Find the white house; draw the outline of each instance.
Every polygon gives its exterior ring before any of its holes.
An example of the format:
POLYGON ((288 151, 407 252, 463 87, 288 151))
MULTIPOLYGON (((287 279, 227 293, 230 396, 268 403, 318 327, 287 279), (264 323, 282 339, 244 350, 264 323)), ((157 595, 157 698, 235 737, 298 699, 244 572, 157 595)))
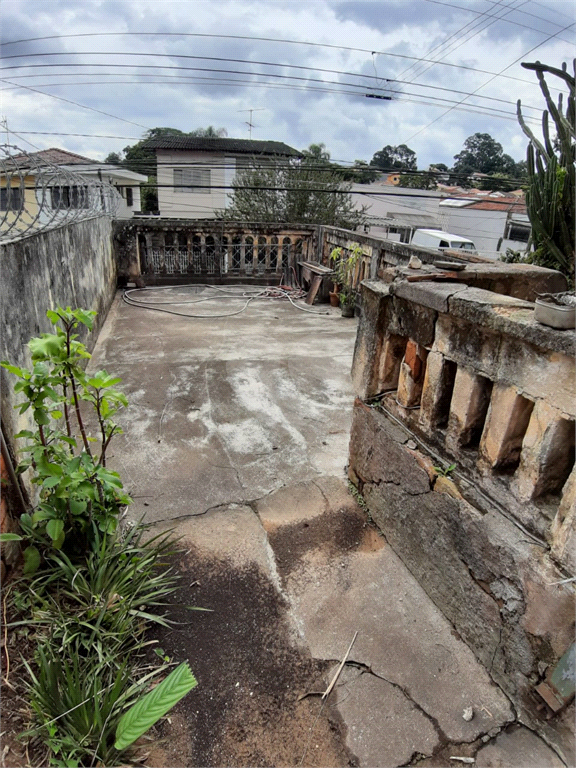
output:
MULTIPOLYGON (((141 207, 140 192, 140 184, 147 181, 148 177, 121 167, 95 161, 72 152, 56 148, 52 148, 31 153, 25 156, 40 168, 45 164, 48 167, 57 166, 65 170, 78 174, 82 177, 108 183, 117 189, 121 197, 121 201, 115 214, 116 218, 125 219, 131 218, 135 212, 139 212, 141 207)), ((51 201, 55 208, 61 208, 64 201, 69 208, 80 207, 84 204, 81 187, 71 187, 68 191, 68 200, 62 201, 62 186, 55 186, 58 191, 51 201)))
POLYGON ((228 138, 211 138, 176 136, 166 136, 148 140, 144 146, 155 150, 157 162, 158 204, 160 216, 187 219, 214 218, 218 211, 228 207, 231 185, 237 171, 247 167, 255 160, 260 164, 277 157, 292 158, 301 157, 301 153, 281 142, 248 140, 228 138))
POLYGON ((368 219, 367 230, 373 234, 408 243, 415 229, 439 229, 473 240, 480 254, 496 259, 509 248, 521 251, 526 249, 530 233, 530 226, 523 194, 519 192, 508 193, 440 186, 438 190, 427 191, 375 183, 367 185, 354 185, 352 189, 354 202, 358 208, 368 204, 368 219))

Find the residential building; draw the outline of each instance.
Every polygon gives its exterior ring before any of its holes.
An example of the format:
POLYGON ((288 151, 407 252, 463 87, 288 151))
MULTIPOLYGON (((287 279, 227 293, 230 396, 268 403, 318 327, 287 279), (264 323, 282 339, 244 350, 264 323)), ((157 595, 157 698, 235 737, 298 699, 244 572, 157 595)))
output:
POLYGON ((526 249, 530 233, 530 224, 522 191, 506 192, 494 192, 439 185, 437 190, 430 191, 389 186, 385 181, 366 185, 354 185, 352 189, 353 198, 357 207, 368 205, 366 232, 400 242, 409 243, 415 229, 437 229, 450 232, 472 240, 480 254, 496 259, 508 249, 522 251, 526 249))
POLYGON ((214 218, 218 212, 228 207, 232 182, 237 172, 248 167, 255 161, 260 165, 278 158, 298 158, 302 156, 297 150, 281 142, 248 140, 229 138, 209 138, 178 136, 166 136, 148 140, 145 146, 156 151, 157 164, 158 204, 160 216, 187 219, 214 218))
POLYGON ((121 219, 131 218, 135 212, 140 211, 140 184, 147 181, 147 176, 123 168, 96 161, 69 151, 57 148, 50 149, 15 156, 11 159, 14 170, 9 183, 6 177, 0 179, 1 195, 0 210, 17 212, 24 206, 30 218, 36 215, 46 216, 52 211, 87 208, 90 204, 88 189, 88 185, 69 183, 66 171, 76 175, 81 179, 92 180, 111 185, 119 192, 121 199, 114 216, 121 219), (63 172, 61 179, 54 169, 61 168, 63 172), (28 176, 22 173, 28 169, 28 176))

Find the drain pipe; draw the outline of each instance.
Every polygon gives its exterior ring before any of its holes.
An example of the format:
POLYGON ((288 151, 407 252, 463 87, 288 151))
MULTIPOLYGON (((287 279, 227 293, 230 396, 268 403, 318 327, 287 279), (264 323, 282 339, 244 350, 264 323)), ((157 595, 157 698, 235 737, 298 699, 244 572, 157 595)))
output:
POLYGON ((19 503, 21 508, 21 513, 26 512, 28 508, 18 477, 17 477, 4 435, 3 428, 0 429, 1 441, 1 454, 4 460, 10 481, 17 494, 19 503))

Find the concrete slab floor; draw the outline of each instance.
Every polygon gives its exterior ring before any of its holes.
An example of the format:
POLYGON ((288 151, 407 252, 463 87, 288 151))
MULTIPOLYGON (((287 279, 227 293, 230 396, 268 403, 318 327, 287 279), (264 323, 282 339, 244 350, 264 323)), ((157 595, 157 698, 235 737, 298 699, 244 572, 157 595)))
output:
MULTIPOLYGON (((191 628, 161 633, 159 643, 178 660, 187 657, 201 680, 187 709, 176 709, 172 725, 165 723, 163 734, 174 749, 164 746, 149 765, 353 765, 366 766, 437 765, 434 755, 477 755, 483 765, 502 765, 516 742, 506 735, 516 718, 509 702, 369 521, 346 487, 345 472, 353 396, 349 374, 357 321, 341 318, 337 309, 323 315, 301 312, 287 303, 253 302, 244 313, 231 318, 188 319, 127 306, 117 299, 105 324, 89 366, 121 376, 130 405, 120 419, 126 434, 116 441, 110 464, 120 472, 134 497, 129 519, 144 517, 161 528, 174 527, 189 551, 183 567, 189 578, 183 599, 215 609, 213 614, 197 613, 191 628), (324 689, 355 632, 359 633, 342 676, 325 706, 314 696, 302 700, 299 695, 324 689)), ((535 734, 520 735, 524 768, 563 764, 535 734)), ((223 311, 223 302, 205 302, 201 311, 214 314, 223 311)))

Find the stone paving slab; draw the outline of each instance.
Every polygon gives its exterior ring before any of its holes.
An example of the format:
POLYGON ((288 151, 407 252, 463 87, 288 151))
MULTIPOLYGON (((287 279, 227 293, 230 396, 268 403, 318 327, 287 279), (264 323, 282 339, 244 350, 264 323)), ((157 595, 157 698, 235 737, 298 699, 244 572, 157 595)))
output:
POLYGON ((524 727, 518 727, 508 732, 503 732, 492 742, 481 748, 476 755, 476 768, 564 768, 564 764, 552 750, 535 734, 524 727))
POLYGON ((440 741, 432 723, 398 688, 372 675, 348 667, 340 679, 337 689, 337 705, 347 727, 347 745, 358 758, 360 766, 400 766, 406 764, 416 753, 431 754, 440 741))
POLYGON ((454 636, 451 625, 440 613, 388 545, 374 552, 358 552, 331 558, 320 552, 310 554, 301 567, 290 575, 284 587, 307 643, 316 658, 339 659, 355 632, 359 633, 350 658, 367 666, 376 674, 406 690, 411 699, 435 719, 450 741, 472 741, 483 733, 512 721, 514 717, 507 698, 491 681, 488 675, 465 644, 454 636), (469 722, 463 719, 463 711, 473 707, 475 717, 469 722))

